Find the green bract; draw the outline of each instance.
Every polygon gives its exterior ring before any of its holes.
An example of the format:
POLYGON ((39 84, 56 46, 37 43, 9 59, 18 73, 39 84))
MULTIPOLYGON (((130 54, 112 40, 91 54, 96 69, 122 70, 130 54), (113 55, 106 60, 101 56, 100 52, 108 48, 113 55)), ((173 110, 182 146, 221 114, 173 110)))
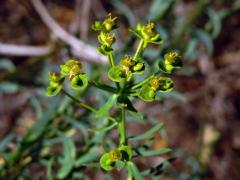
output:
POLYGON ((114 165, 111 159, 110 160, 110 156, 109 153, 105 153, 100 159, 100 165, 104 170, 109 171, 113 170, 114 166, 112 165, 114 165))
POLYGON ((112 81, 119 82, 120 82, 125 79, 127 75, 126 75, 124 70, 123 67, 119 66, 114 66, 109 70, 108 75, 108 76, 112 81))
POLYGON ((62 83, 64 79, 65 78, 61 76, 53 72, 54 73, 49 72, 49 86, 47 87, 46 94, 48 96, 55 96, 61 91, 62 87, 62 83))
POLYGON ((122 159, 122 155, 121 151, 117 149, 114 149, 109 152, 104 154, 100 159, 100 166, 104 169, 108 171, 112 170, 115 166, 116 161, 120 161, 122 159))
POLYGON ((125 79, 127 80, 125 81, 130 81, 134 73, 135 74, 141 74, 144 72, 145 68, 145 64, 142 62, 134 60, 133 59, 131 56, 127 55, 125 55, 120 61, 120 65, 118 66, 113 66, 109 71, 108 75, 111 80, 116 82, 120 82, 125 79))
POLYGON ((101 158, 100 159, 100 166, 104 169, 108 171, 115 169, 119 170, 123 168, 126 164, 127 161, 131 160, 132 156, 132 151, 131 147, 123 145, 118 148, 119 149, 114 149, 107 153, 103 154, 101 158))
POLYGON ((182 67, 182 64, 181 57, 178 53, 174 52, 171 52, 164 55, 164 61, 160 61, 159 63, 159 67, 162 72, 167 73, 171 73, 174 69, 178 69, 182 67))
POLYGON ((152 22, 150 22, 144 25, 140 23, 138 24, 137 25, 136 29, 130 29, 130 31, 134 33, 137 37, 141 39, 145 42, 145 46, 148 44, 146 43, 162 44, 163 42, 162 38, 161 38, 160 34, 159 34, 154 30, 155 26, 156 25, 152 22))
POLYGON ((132 150, 130 146, 123 146, 125 145, 121 146, 117 149, 120 151, 121 151, 122 155, 122 161, 127 161, 131 160, 132 156, 132 150))
POLYGON ((173 80, 172 82, 171 78, 165 77, 158 77, 154 76, 147 82, 142 86, 139 92, 139 94, 138 96, 145 101, 151 101, 155 100, 155 97, 158 91, 165 92, 171 91, 173 87, 173 80))
POLYGON ((55 86, 51 86, 51 85, 47 87, 46 91, 46 95, 49 96, 55 96, 61 91, 62 87, 62 85, 55 86))
POLYGON ((73 89, 76 90, 81 90, 86 88, 88 84, 88 78, 87 74, 80 74, 75 76, 71 79, 71 80, 70 84, 73 89))

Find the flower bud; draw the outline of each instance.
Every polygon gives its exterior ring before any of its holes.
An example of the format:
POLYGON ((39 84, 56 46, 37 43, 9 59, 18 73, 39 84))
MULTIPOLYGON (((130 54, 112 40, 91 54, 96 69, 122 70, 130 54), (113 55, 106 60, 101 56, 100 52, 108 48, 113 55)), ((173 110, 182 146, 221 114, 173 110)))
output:
POLYGON ((155 24, 152 22, 150 22, 145 25, 139 23, 136 28, 137 29, 130 29, 135 35, 141 39, 143 39, 146 44, 145 43, 145 47, 147 43, 163 44, 161 43, 163 42, 161 37, 160 34, 158 34, 155 30, 155 24))
POLYGON ((80 74, 75 76, 71 79, 70 84, 72 88, 72 89, 77 90, 81 90, 86 88, 88 84, 88 78, 87 74, 80 74))
POLYGON ((102 24, 105 30, 105 31, 110 32, 108 31, 112 31, 112 30, 117 28, 117 17, 112 18, 111 13, 109 13, 108 16, 108 18, 104 20, 103 24, 102 24))

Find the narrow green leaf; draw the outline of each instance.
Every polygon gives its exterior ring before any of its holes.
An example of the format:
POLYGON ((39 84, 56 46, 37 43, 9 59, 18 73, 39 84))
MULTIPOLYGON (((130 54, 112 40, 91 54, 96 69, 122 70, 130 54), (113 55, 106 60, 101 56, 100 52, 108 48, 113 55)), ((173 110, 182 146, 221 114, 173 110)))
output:
POLYGON ((163 126, 163 124, 161 123, 154 126, 154 127, 142 134, 138 136, 131 138, 128 139, 130 140, 143 140, 149 137, 156 132, 160 130, 163 126))
POLYGON ((16 83, 5 81, 4 81, 0 83, 0 92, 6 93, 10 94, 8 93, 16 93, 20 88, 20 86, 16 83))
POLYGON ((135 16, 130 8, 125 4, 124 3, 123 1, 119 0, 111 0, 113 6, 118 10, 124 15, 125 15, 129 22, 130 26, 134 27, 136 24, 136 20, 135 16))
POLYGON ((80 167, 78 166, 84 165, 95 160, 99 157, 99 153, 96 151, 91 151, 93 152, 88 152, 80 157, 75 161, 75 167, 80 167))
POLYGON ((117 124, 118 123, 112 123, 112 124, 104 126, 105 127, 97 128, 92 128, 88 130, 96 132, 102 131, 101 132, 110 130, 110 129, 114 128, 117 124))
POLYGON ((97 111, 96 115, 99 117, 103 117, 107 115, 108 115, 109 110, 113 107, 112 106, 116 104, 117 96, 118 95, 113 94, 115 95, 112 95, 104 105, 97 111))
POLYGON ((153 156, 165 154, 172 151, 170 148, 162 148, 155 150, 146 150, 142 148, 141 148, 137 150, 136 150, 139 155, 144 156, 153 156))
POLYGON ((46 167, 47 172, 46 175, 47 180, 52 180, 53 179, 52 174, 52 166, 54 162, 54 158, 52 157, 51 159, 47 160, 43 159, 42 161, 41 159, 41 163, 45 165, 46 167))
POLYGON ((218 36, 221 30, 221 18, 220 13, 216 12, 214 9, 210 8, 208 8, 207 11, 210 21, 212 25, 213 30, 212 31, 212 35, 215 39, 218 36))
POLYGON ((52 103, 50 103, 48 112, 44 113, 42 117, 41 118, 37 120, 36 124, 30 129, 24 139, 25 142, 32 142, 34 141, 42 135, 46 129, 47 125, 53 120, 56 115, 57 107, 58 103, 57 99, 54 99, 52 103))
POLYGON ((64 150, 63 151, 63 158, 62 165, 58 173, 57 177, 60 179, 64 179, 71 171, 74 166, 74 164, 76 156, 76 149, 73 140, 70 138, 65 137, 63 136, 62 138, 64 150))
POLYGON ((193 32, 195 32, 197 37, 199 40, 200 41, 204 44, 206 48, 209 55, 211 55, 213 52, 214 47, 213 46, 213 40, 211 36, 208 32, 198 29, 197 29, 193 32))
POLYGON ((174 2, 176 0, 154 0, 150 8, 150 10, 149 14, 148 19, 155 21, 159 19, 164 16, 164 15, 174 2))
POLYGON ((192 60, 192 61, 197 59, 197 55, 196 52, 197 46, 199 42, 196 38, 192 38, 190 42, 188 44, 185 50, 184 57, 187 59, 192 60))
POLYGON ((158 165, 154 167, 152 167, 148 169, 143 171, 142 174, 142 175, 146 176, 145 175, 153 174, 158 175, 162 174, 159 172, 161 172, 168 166, 176 160, 176 158, 170 158, 162 162, 158 165))
POLYGON ((130 170, 132 173, 133 177, 137 180, 144 180, 145 179, 141 174, 136 165, 132 162, 128 162, 128 166, 130 170))

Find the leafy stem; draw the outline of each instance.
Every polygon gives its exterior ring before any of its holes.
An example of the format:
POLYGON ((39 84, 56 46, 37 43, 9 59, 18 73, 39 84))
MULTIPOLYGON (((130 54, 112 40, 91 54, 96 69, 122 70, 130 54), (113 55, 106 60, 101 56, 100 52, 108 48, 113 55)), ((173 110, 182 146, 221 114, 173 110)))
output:
POLYGON ((119 129, 120 141, 120 145, 127 145, 126 131, 125 122, 125 108, 123 105, 121 108, 121 116, 120 121, 118 125, 119 129))

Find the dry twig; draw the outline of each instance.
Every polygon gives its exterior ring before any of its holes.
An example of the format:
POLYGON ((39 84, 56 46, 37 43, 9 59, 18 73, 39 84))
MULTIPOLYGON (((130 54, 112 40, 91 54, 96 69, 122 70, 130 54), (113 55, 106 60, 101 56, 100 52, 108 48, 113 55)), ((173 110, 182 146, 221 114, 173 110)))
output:
POLYGON ((107 61, 106 57, 103 56, 96 52, 95 48, 81 41, 75 37, 70 34, 61 27, 50 15, 47 10, 44 6, 41 0, 31 0, 32 3, 35 9, 47 27, 60 39, 66 43, 71 47, 72 53, 76 56, 80 58, 83 58, 90 61, 99 63, 99 62, 103 63, 107 62, 107 61))
POLYGON ((16 56, 43 56, 49 54, 51 51, 51 47, 49 46, 36 46, 18 45, 10 44, 0 43, 0 53, 1 55, 16 56))

